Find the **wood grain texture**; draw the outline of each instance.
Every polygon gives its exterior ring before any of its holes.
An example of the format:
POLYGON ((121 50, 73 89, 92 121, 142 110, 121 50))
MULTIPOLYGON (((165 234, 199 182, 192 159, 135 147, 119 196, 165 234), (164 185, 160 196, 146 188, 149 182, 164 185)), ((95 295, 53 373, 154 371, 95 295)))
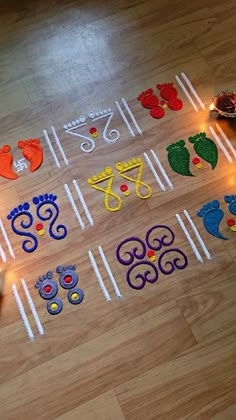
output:
MULTIPOLYGON (((0 148, 9 143, 15 161, 22 159, 22 151, 16 146, 19 139, 40 138, 44 151, 43 167, 33 173, 25 169, 14 182, 0 177, 0 215, 14 250, 16 259, 11 258, 1 233, 0 240, 7 257, 6 264, 0 263, 5 276, 0 304, 0 420, 60 420, 167 420, 197 419, 234 420, 236 416, 236 376, 235 281, 236 263, 235 236, 226 223, 231 214, 223 195, 236 194, 235 160, 230 164, 220 150, 217 168, 213 171, 207 162, 201 171, 191 164, 192 177, 184 177, 172 171, 168 163, 166 147, 183 138, 192 158, 196 155, 188 137, 204 130, 210 138, 209 124, 215 127, 216 115, 208 112, 212 97, 222 89, 235 89, 235 1, 203 0, 192 2, 185 0, 116 0, 109 1, 82 0, 4 1, 0 2, 1 23, 0 28, 0 148), (188 267, 168 275, 160 274, 156 284, 147 283, 141 291, 130 288, 126 280, 127 268, 117 261, 115 251, 121 240, 134 235, 144 239, 147 230, 156 224, 169 225, 175 234, 174 245, 182 250, 188 258, 188 267), (111 165, 114 172, 113 192, 120 194, 120 185, 124 182, 115 165, 150 152, 150 148, 156 152, 175 189, 161 192, 146 162, 142 180, 152 188, 152 197, 146 201, 137 198, 133 183, 129 186, 131 195, 123 198, 122 210, 111 213, 104 208, 104 194, 91 188, 86 180, 111 165), (54 241, 46 235, 40 238, 38 250, 28 255, 21 249, 21 238, 13 233, 6 217, 13 208, 43 193, 56 193, 60 210, 60 223, 67 225, 68 235, 63 241, 54 241), (160 83, 175 81, 175 76, 183 71, 187 74, 208 109, 196 113, 179 88, 179 96, 185 105, 177 113, 167 109, 165 119, 154 120, 135 98, 143 91, 160 83), (60 288, 58 294, 64 305, 62 313, 52 318, 46 310, 46 301, 42 300, 34 286, 39 276, 61 264, 76 264, 85 298, 81 305, 69 305, 65 289, 60 288), (102 141, 103 120, 95 122, 99 133, 94 152, 82 153, 80 139, 65 132, 63 125, 91 112, 99 112, 112 106, 114 113, 109 129, 118 130, 121 138, 114 145, 102 141), (186 207, 212 256, 209 262, 204 256, 204 263, 198 262, 175 218, 176 212, 182 216, 186 207), (196 213, 205 203, 218 199, 224 214, 219 231, 229 239, 224 241, 209 235, 196 213), (115 105, 122 97, 126 99, 143 133, 132 138, 115 105), (34 343, 28 339, 10 287, 16 284, 35 336, 34 343), (25 279, 45 330, 45 336, 40 338, 21 284, 20 278, 25 279), (93 252, 112 300, 106 302, 88 258, 89 249, 93 252), (122 299, 117 299, 98 252, 99 244, 103 248, 122 295, 122 299), (94 221, 94 228, 90 226, 72 184, 73 179, 77 179, 94 221), (81 230, 64 190, 65 182, 69 185, 86 228, 81 230), (44 128, 48 131, 61 167, 57 168, 43 136, 44 128), (52 136, 51 126, 55 127, 70 164, 66 165, 52 136)), ((236 121, 218 120, 232 143, 236 148, 236 121)), ((88 137, 91 124, 87 124, 78 131, 88 137)), ((37 223, 36 210, 32 204, 32 212, 37 223)))

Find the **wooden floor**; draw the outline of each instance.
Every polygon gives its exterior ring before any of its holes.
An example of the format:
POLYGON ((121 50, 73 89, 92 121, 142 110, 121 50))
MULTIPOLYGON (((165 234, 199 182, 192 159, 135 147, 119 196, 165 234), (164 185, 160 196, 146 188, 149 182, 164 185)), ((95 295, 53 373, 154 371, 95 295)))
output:
MULTIPOLYGON (((224 200, 225 194, 236 194, 235 160, 231 165, 220 150, 218 165, 214 171, 207 163, 202 170, 193 169, 196 178, 178 175, 168 165, 166 147, 170 144, 205 130, 210 137, 208 124, 215 126, 216 114, 207 112, 212 98, 220 90, 235 88, 236 32, 236 0, 178 0, 146 0, 88 1, 62 0, 23 1, 1 0, 0 49, 0 130, 1 148, 9 143, 15 162, 22 158, 22 152, 17 146, 18 140, 39 137, 44 150, 44 164, 34 174, 27 169, 21 171, 17 180, 0 179, 1 202, 0 215, 14 250, 15 261, 10 255, 2 234, 0 240, 6 255, 6 278, 0 313, 0 420, 58 419, 63 420, 148 420, 195 419, 234 420, 236 416, 236 260, 235 235, 225 222, 231 216, 224 200), (147 231, 155 224, 168 225, 175 233, 175 246, 187 254, 188 266, 169 275, 160 274, 157 283, 147 283, 141 291, 130 288, 126 280, 127 267, 116 260, 116 248, 123 239, 134 236, 144 239, 147 231), (131 197, 123 197, 122 209, 114 213, 105 209, 103 193, 88 186, 87 180, 110 165, 114 171, 114 191, 121 195, 115 164, 148 154, 151 148, 157 153, 175 188, 161 192, 148 166, 144 165, 143 179, 153 190, 152 198, 140 201, 131 187, 131 197), (67 226, 68 234, 64 240, 56 241, 46 235, 39 238, 38 250, 27 254, 21 249, 22 238, 12 232, 7 216, 12 209, 36 196, 47 193, 57 194, 60 211, 59 221, 67 226), (185 105, 180 112, 167 111, 166 118, 154 120, 135 98, 144 90, 161 83, 175 81, 175 76, 183 71, 187 74, 208 108, 196 113, 180 89, 179 95, 185 105), (66 297, 66 289, 58 291, 65 307, 59 315, 51 316, 34 285, 39 276, 64 264, 76 264, 85 298, 81 305, 70 305, 66 297), (93 153, 83 153, 80 138, 64 133, 63 125, 92 111, 97 112, 111 107, 115 110, 110 128, 120 131, 120 139, 112 145, 102 141, 103 120, 95 123, 100 135, 93 153), (175 213, 183 214, 184 209, 188 210, 212 256, 211 260, 204 259, 203 263, 198 262, 176 220, 175 213), (206 202, 219 199, 225 214, 220 231, 229 238, 226 242, 208 234, 196 213, 206 202), (124 96, 143 131, 143 136, 131 136, 115 105, 124 96), (12 293, 12 283, 16 284, 35 337, 32 343, 28 338, 12 293), (69 164, 65 164, 57 145, 53 142, 60 168, 56 164, 43 135, 43 129, 47 130, 52 141, 51 125, 56 128, 69 164), (22 287, 21 277, 26 281, 45 331, 45 336, 39 335, 22 287), (89 260, 88 249, 93 252, 111 298, 109 303, 105 299, 89 260), (123 297, 117 298, 98 253, 99 244, 103 249, 123 297), (94 220, 94 227, 90 227, 72 184, 73 178, 78 181, 94 220), (84 232, 80 227, 65 193, 64 183, 69 185, 86 227, 84 232)), ((221 120, 220 124, 236 148, 236 132, 234 122, 221 120)), ((86 127, 80 133, 90 136, 86 127)))

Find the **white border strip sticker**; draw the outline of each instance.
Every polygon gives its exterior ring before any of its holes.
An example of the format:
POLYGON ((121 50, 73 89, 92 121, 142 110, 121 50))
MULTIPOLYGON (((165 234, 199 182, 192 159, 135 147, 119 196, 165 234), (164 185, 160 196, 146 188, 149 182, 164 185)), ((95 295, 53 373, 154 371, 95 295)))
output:
POLYGON ((83 221, 78 210, 71 192, 67 184, 64 184, 64 188, 68 198, 71 204, 72 208, 73 209, 77 219, 83 231, 85 228, 85 226, 83 221))
POLYGON ((42 325, 37 312, 31 296, 27 286, 24 279, 21 279, 22 285, 24 289, 25 294, 29 304, 30 308, 36 324, 40 335, 44 335, 45 333, 42 325))
POLYGON ((5 253, 1 244, 0 242, 0 255, 3 262, 6 263, 7 258, 6 257, 5 253))
POLYGON ((98 249, 104 265, 105 267, 111 282, 113 286, 115 292, 118 298, 122 298, 121 292, 120 291, 117 285, 117 283, 114 277, 112 272, 105 255, 103 250, 101 246, 99 246, 98 249))
POLYGON ((56 132, 55 128, 52 125, 51 127, 52 133, 59 149, 66 165, 70 165, 69 164, 68 160, 65 154, 60 141, 56 132))
POLYGON ((179 85, 186 96, 196 112, 200 111, 198 109, 198 108, 194 102, 192 98, 188 92, 186 88, 183 84, 178 75, 175 75, 175 77, 179 85))
POLYGON ((201 107, 201 108, 205 110, 205 106, 200 97, 196 91, 188 78, 184 72, 181 72, 181 75, 185 82, 188 86, 194 96, 198 102, 201 107))
POLYGON ((121 116, 129 131, 132 137, 135 137, 135 134, 126 117, 118 101, 115 101, 115 103, 121 116))
POLYGON ((210 130, 214 138, 222 152, 226 155, 225 156, 230 163, 234 162, 233 161, 232 158, 223 144, 221 140, 213 128, 214 127, 209 126, 209 130, 210 130))
POLYGON ((28 335, 30 340, 34 340, 34 335, 27 317, 23 304, 17 290, 17 288, 15 284, 12 285, 12 289, 16 302, 17 306, 21 316, 23 322, 28 335))
POLYGON ((94 257, 90 249, 88 252, 91 264, 93 268, 100 286, 104 295, 104 296, 107 301, 111 301, 111 298, 109 294, 108 290, 107 290, 101 275, 94 257))
POLYGON ((225 141, 229 148, 233 154, 236 159, 236 151, 233 146, 232 144, 226 135, 223 130, 218 123, 216 123, 216 127, 218 131, 221 135, 225 141))
POLYGON ((190 216, 187 210, 186 209, 183 211, 188 221, 192 228, 193 232, 194 232, 197 239, 202 249, 205 254, 205 255, 208 260, 212 259, 212 257, 209 252, 202 238, 201 237, 199 232, 196 226, 190 216))
POLYGON ((0 218, 0 227, 4 238, 8 248, 9 252, 13 259, 15 259, 15 255, 9 239, 3 224, 2 220, 0 218))
POLYGON ((45 130, 43 130, 44 136, 50 150, 52 154, 55 161, 57 167, 60 168, 61 168, 60 162, 59 161, 54 150, 51 142, 47 131, 45 130))
POLYGON ((152 148, 150 151, 152 155, 154 160, 158 167, 163 177, 170 188, 173 189, 173 185, 170 180, 170 179, 167 174, 158 157, 155 152, 154 152, 152 148))
POLYGON ((128 113, 137 131, 141 136, 143 133, 136 120, 125 99, 123 98, 122 97, 122 101, 126 109, 126 110, 128 113))
POLYGON ((88 220, 91 226, 95 225, 94 224, 94 222, 90 212, 84 198, 80 188, 76 180, 73 180, 72 182, 74 186, 74 187, 82 205, 88 220))
POLYGON ((147 154, 147 153, 144 152, 143 154, 146 161, 156 180, 159 185, 159 187, 160 187, 162 191, 166 191, 166 189, 160 178, 157 173, 152 163, 147 154))
POLYGON ((176 218, 187 239, 196 257, 199 262, 203 263, 203 260, 197 248, 188 231, 180 215, 178 214, 176 214, 176 218))

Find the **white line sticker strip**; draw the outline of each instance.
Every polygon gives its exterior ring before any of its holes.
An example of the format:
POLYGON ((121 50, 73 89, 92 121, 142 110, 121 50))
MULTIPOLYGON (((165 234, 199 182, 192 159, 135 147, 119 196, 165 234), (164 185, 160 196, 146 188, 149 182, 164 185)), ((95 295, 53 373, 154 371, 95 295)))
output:
POLYGON ((205 110, 205 106, 200 97, 194 88, 192 84, 184 72, 181 72, 181 75, 185 82, 188 86, 194 96, 198 102, 201 107, 201 108, 205 110))
POLYGON ((3 262, 6 263, 7 258, 6 257, 5 253, 2 247, 1 242, 0 245, 0 255, 3 262))
POLYGON ((76 217, 80 225, 82 230, 86 229, 83 221, 78 210, 71 192, 67 184, 64 184, 64 188, 68 198, 71 204, 72 208, 74 211, 76 217))
POLYGON ((137 131, 141 136, 143 133, 134 116, 132 112, 125 99, 123 98, 122 97, 122 101, 126 110, 128 113, 137 131))
POLYGON ((178 214, 176 214, 176 217, 178 222, 186 237, 196 257, 199 262, 203 263, 203 260, 197 248, 188 231, 180 215, 178 214))
POLYGON ((97 265, 94 257, 91 251, 89 249, 89 255, 90 261, 95 273, 100 286, 105 298, 107 301, 111 301, 111 298, 109 294, 108 290, 107 290, 101 275, 97 265))
POLYGON ((223 144, 221 140, 217 134, 216 133, 214 129, 210 126, 209 125, 209 129, 214 138, 222 152, 226 155, 225 156, 230 163, 234 162, 233 161, 232 158, 223 144))
POLYGON ((152 155, 154 160, 158 167, 163 177, 170 188, 173 189, 173 185, 170 180, 170 179, 167 174, 158 157, 155 152, 151 149, 150 151, 152 155))
POLYGON ((3 224, 2 220, 0 218, 0 228, 2 232, 4 238, 8 248, 9 252, 13 259, 15 259, 15 255, 9 239, 3 224))
POLYGON ((111 282, 113 286, 115 292, 118 298, 122 298, 121 292, 120 291, 117 285, 117 283, 114 277, 112 272, 105 255, 103 250, 101 246, 99 246, 98 249, 104 265, 105 267, 111 282))
POLYGON ((68 166, 69 164, 68 160, 65 154, 62 146, 58 136, 54 127, 52 125, 51 127, 52 133, 59 149, 66 165, 68 166))
POLYGON ((21 279, 22 285, 27 299, 33 316, 39 332, 41 336, 45 334, 42 324, 40 320, 34 304, 31 296, 27 286, 24 279, 21 279))
POLYGON ((47 131, 45 130, 43 130, 44 136, 49 148, 51 152, 57 167, 60 168, 61 168, 60 162, 59 161, 54 150, 51 142, 47 131))
POLYGON ((208 260, 212 259, 212 257, 209 252, 197 228, 189 214, 187 210, 185 208, 184 213, 188 221, 191 226, 194 233, 202 249, 205 254, 205 255, 208 260))
POLYGON ((34 335, 31 327, 28 320, 23 304, 17 290, 17 288, 15 284, 12 285, 12 289, 16 302, 17 306, 21 316, 23 322, 28 335, 30 340, 33 341, 34 339, 34 335))
POLYGON ((74 187, 82 205, 88 220, 91 226, 95 225, 94 224, 94 222, 90 212, 84 198, 80 188, 76 180, 73 180, 72 182, 74 186, 74 187))
POLYGON ((126 117, 118 101, 115 101, 116 105, 121 116, 129 131, 132 137, 135 137, 135 134, 126 117))
POLYGON ((221 135, 225 141, 229 148, 233 154, 236 159, 236 151, 231 142, 226 135, 223 130, 218 123, 216 123, 216 127, 218 131, 221 135))
POLYGON ((193 107, 196 112, 200 111, 198 109, 198 108, 194 102, 192 98, 188 92, 186 88, 183 84, 178 75, 175 75, 175 77, 179 85, 189 101, 193 107))
POLYGON ((156 180, 160 187, 162 191, 166 191, 166 189, 160 178, 157 173, 150 159, 146 153, 144 151, 144 154, 143 154, 146 161, 156 180))

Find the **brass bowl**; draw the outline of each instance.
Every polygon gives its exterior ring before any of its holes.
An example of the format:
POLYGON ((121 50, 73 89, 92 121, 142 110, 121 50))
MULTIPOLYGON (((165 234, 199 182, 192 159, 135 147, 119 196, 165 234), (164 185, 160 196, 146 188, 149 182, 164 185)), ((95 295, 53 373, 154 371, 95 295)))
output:
POLYGON ((218 105, 220 101, 227 98, 228 97, 230 98, 235 97, 236 99, 236 91, 223 91, 214 97, 213 102, 210 107, 210 110, 217 111, 219 115, 228 118, 236 118, 236 104, 235 102, 234 112, 228 112, 219 108, 218 105))

